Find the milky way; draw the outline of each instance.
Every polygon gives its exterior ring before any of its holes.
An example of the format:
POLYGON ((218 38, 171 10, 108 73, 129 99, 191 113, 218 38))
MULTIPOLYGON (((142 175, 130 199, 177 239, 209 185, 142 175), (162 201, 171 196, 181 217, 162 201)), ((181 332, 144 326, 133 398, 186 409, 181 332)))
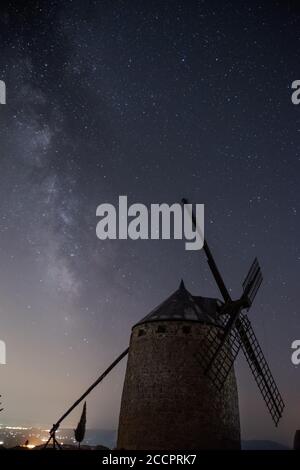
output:
MULTIPOLYGON (((7 86, 7 104, 0 107, 0 336, 7 344, 7 365, 1 367, 0 387, 5 408, 0 420, 5 423, 49 425, 128 344, 131 326, 176 289, 182 277, 192 294, 220 296, 208 270, 203 253, 187 252, 181 241, 99 241, 96 236, 96 207, 103 202, 117 203, 119 195, 127 195, 129 203, 179 202, 183 196, 205 205, 205 232, 234 297, 241 293, 241 283, 254 257, 258 255, 265 280, 250 314, 253 324, 288 407, 280 429, 275 431, 242 357, 237 365, 243 435, 247 438, 268 438, 290 443, 295 429, 300 426, 300 416, 293 412, 299 404, 300 371, 291 364, 291 342, 300 335, 298 288, 299 262, 299 108, 291 103, 291 83, 299 77, 299 9, 294 2, 220 2, 214 1, 183 2, 68 1, 26 2, 26 6, 18 6, 16 1, 1 7, 1 39, 0 78, 7 86)), ((89 427, 116 428, 124 370, 123 364, 88 401, 89 427)), ((76 412, 66 424, 75 425, 76 412)))

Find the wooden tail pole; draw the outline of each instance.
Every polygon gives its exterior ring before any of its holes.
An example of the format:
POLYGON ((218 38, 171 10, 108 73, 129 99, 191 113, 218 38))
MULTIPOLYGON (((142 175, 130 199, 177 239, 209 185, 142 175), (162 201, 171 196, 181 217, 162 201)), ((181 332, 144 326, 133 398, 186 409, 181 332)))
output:
POLYGON ((82 402, 91 392, 114 368, 124 357, 128 354, 129 348, 128 348, 120 354, 100 376, 81 396, 78 400, 76 400, 72 406, 64 413, 58 421, 54 424, 49 432, 50 436, 48 440, 45 444, 44 449, 48 446, 51 440, 53 441, 53 445, 54 449, 56 444, 61 448, 55 437, 55 434, 59 427, 62 421, 82 402))

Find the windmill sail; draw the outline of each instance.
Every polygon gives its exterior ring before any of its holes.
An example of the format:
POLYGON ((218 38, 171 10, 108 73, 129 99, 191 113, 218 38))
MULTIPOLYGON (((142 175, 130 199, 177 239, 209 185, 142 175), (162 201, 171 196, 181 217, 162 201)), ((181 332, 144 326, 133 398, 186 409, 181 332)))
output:
MULTIPOLYGON (((204 371, 219 391, 223 388, 223 387, 241 347, 245 355, 248 364, 271 416, 276 426, 277 426, 283 412, 284 407, 284 403, 259 343, 253 329, 250 321, 246 314, 241 312, 225 342, 222 335, 217 329, 211 329, 207 335, 205 344, 200 353, 195 356, 204 371)), ((225 329, 226 325, 224 321, 225 329)))
POLYGON ((251 266, 249 271, 243 283, 244 296, 246 300, 247 299, 249 308, 251 306, 262 282, 263 278, 259 264, 257 258, 256 258, 251 266))
POLYGON ((242 313, 236 323, 236 328, 239 333, 241 341, 241 345, 247 361, 253 375, 271 416, 276 426, 277 426, 283 412, 284 407, 284 403, 269 367, 247 315, 242 313))
MULTIPOLYGON (((243 339, 247 330, 242 327, 239 317, 243 308, 249 309, 253 302, 263 279, 260 267, 256 257, 252 264, 243 284, 244 293, 239 301, 232 301, 231 299, 224 304, 223 313, 219 319, 223 327, 223 333, 210 333, 208 340, 210 343, 210 350, 207 354, 206 372, 216 385, 218 389, 221 389, 239 352, 243 339), (244 333, 242 338, 240 332, 244 333)), ((255 363, 255 356, 253 360, 255 363)))
POLYGON ((204 373, 207 374, 219 392, 222 389, 228 375, 241 348, 241 342, 240 337, 236 329, 232 328, 226 340, 223 342, 224 336, 216 329, 211 328, 201 348, 201 352, 195 355, 204 373))
MULTIPOLYGON (((284 403, 249 320, 246 314, 242 313, 242 310, 250 308, 255 298, 263 279, 260 267, 257 258, 253 262, 247 275, 243 283, 243 293, 241 297, 238 301, 232 301, 231 297, 227 289, 206 241, 204 241, 204 250, 206 254, 208 263, 225 302, 224 311, 228 313, 223 320, 223 331, 217 327, 209 332, 206 339, 206 345, 201 353, 195 355, 203 367, 205 372, 219 390, 222 388, 241 347, 246 357, 248 364, 275 424, 277 426, 282 414, 284 407, 284 403)), ((194 227, 197 229, 195 216, 192 211, 191 216, 194 227)), ((184 199, 182 201, 185 205, 188 201, 184 199)))

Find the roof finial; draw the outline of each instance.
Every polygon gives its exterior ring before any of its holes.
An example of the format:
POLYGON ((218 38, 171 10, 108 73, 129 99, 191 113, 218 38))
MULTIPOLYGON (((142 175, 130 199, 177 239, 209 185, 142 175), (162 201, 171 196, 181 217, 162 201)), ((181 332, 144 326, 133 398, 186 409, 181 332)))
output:
POLYGON ((182 278, 180 284, 179 289, 182 290, 186 290, 183 279, 182 278))

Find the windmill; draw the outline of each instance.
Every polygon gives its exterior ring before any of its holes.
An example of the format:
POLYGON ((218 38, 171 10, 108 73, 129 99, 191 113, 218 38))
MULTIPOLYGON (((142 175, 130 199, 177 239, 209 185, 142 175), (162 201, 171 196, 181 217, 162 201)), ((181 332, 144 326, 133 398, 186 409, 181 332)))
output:
MULTIPOLYGON (((239 300, 232 300, 230 295, 206 241, 204 241, 204 249, 210 269, 224 300, 223 315, 224 330, 221 335, 212 330, 207 340, 207 346, 201 350, 199 361, 205 372, 219 391, 222 388, 241 348, 248 364, 274 423, 276 427, 284 410, 284 403, 264 355, 247 314, 251 307, 262 282, 263 278, 257 258, 253 262, 243 283, 243 292, 239 300)), ((197 230, 195 215, 191 213, 193 225, 197 230)), ((188 204, 187 199, 182 199, 182 204, 188 204)))
MULTIPOLYGON (((211 271, 223 298, 223 303, 216 299, 192 296, 186 289, 182 281, 178 290, 153 311, 133 327, 130 344, 52 427, 49 439, 45 446, 52 440, 54 448, 57 443, 55 434, 61 423, 116 366, 129 353, 121 406, 119 425, 118 447, 123 448, 162 448, 194 448, 199 444, 197 436, 211 436, 201 445, 211 444, 217 434, 220 447, 231 448, 240 448, 240 432, 237 391, 233 365, 241 348, 276 427, 282 415, 284 404, 267 362, 254 332, 247 314, 253 303, 262 281, 262 274, 257 259, 255 259, 243 283, 243 293, 237 301, 232 299, 221 275, 206 240, 203 247, 211 271), (179 410, 182 414, 181 419, 186 425, 186 430, 180 421, 175 432, 174 415, 179 410), (187 386, 194 394, 194 404, 190 395, 187 401, 187 386), (162 370, 161 380, 165 380, 164 384, 158 383, 158 370, 162 370), (182 443, 176 436, 181 431, 185 444, 181 447, 182 443), (173 441, 167 438, 171 428, 173 432, 173 441), (179 354, 180 344, 183 348, 183 354, 179 354), (152 447, 147 447, 148 441, 152 447)), ((194 214, 190 212, 193 224, 198 231, 194 214)), ((188 204, 188 200, 182 199, 183 204, 188 204)))

